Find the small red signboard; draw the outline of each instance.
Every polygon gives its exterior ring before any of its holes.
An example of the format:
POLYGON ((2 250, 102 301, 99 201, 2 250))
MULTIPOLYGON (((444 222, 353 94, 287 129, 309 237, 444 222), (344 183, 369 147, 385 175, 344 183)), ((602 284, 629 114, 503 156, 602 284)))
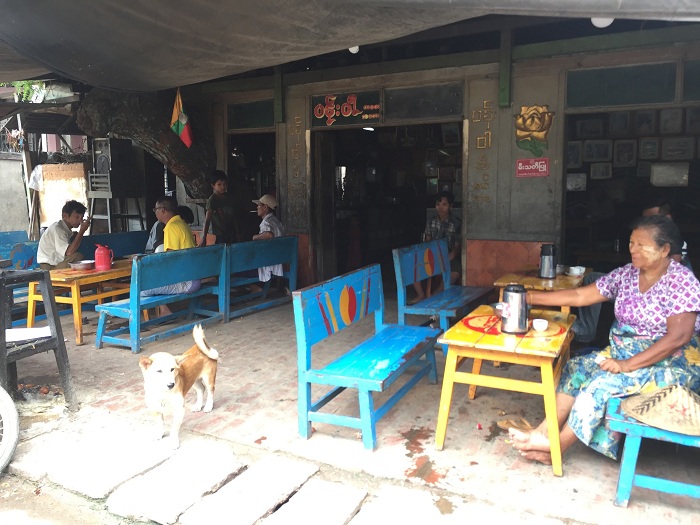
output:
POLYGON ((516 178, 543 177, 548 177, 550 172, 549 167, 549 158, 534 158, 532 159, 520 159, 516 160, 516 178))

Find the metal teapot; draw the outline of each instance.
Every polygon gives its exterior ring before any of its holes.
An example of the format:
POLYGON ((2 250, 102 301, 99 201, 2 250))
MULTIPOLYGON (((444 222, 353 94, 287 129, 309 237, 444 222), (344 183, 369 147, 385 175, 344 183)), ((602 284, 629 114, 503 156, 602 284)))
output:
POLYGON ((526 290, 524 286, 519 284, 509 284, 504 288, 502 306, 501 329, 502 333, 517 334, 523 334, 527 332, 528 328, 528 309, 526 299, 526 290))
POLYGON ((105 271, 111 269, 114 256, 113 251, 106 246, 96 244, 97 247, 95 251, 95 269, 99 271, 105 271))

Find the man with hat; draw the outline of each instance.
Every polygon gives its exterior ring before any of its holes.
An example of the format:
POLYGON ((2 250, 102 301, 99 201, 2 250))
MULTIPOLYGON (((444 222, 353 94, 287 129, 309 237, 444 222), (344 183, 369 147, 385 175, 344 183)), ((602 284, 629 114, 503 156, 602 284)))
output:
MULTIPOLYGON (((251 201, 257 205, 257 215, 262 218, 259 228, 259 233, 253 236, 253 240, 267 240, 285 235, 284 227, 279 219, 275 216, 274 211, 278 204, 274 196, 266 194, 259 199, 251 201)), ((258 274, 260 282, 266 282, 270 280, 273 274, 279 276, 283 276, 283 268, 281 264, 258 268, 258 274)), ((259 287, 253 287, 253 291, 260 291, 259 287)))

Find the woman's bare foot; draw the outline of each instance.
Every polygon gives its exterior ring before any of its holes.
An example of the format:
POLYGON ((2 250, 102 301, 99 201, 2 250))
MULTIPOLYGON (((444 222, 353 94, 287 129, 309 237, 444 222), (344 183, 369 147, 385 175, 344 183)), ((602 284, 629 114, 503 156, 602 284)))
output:
POLYGON ((549 453, 550 449, 550 445, 548 437, 538 428, 528 432, 516 429, 517 428, 510 428, 509 433, 512 441, 513 447, 521 451, 537 451, 549 453))
POLYGON ((534 451, 520 451, 521 456, 528 460, 535 461, 548 465, 552 464, 551 456, 550 452, 534 451))

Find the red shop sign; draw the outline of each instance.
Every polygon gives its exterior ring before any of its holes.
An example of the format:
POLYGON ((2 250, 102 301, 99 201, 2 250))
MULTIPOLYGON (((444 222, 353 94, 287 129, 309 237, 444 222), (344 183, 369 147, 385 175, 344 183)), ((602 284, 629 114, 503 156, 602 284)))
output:
POLYGON ((549 176, 550 171, 549 168, 549 158, 535 158, 533 159, 518 159, 516 162, 516 178, 545 177, 549 176))

